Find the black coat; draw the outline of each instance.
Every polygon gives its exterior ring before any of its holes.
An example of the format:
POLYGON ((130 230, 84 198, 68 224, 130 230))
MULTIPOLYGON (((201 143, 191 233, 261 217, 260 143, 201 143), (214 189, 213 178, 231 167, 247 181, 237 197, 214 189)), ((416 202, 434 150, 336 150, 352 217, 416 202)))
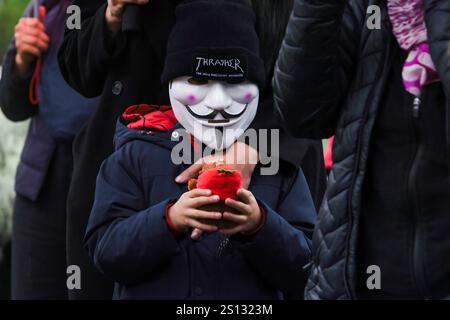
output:
MULTIPOLYGON (((393 35, 385 0, 348 1, 322 0, 320 5, 311 0, 297 0, 277 65, 274 83, 276 113, 287 130, 299 137, 322 138, 336 134, 333 156, 334 163, 325 198, 313 238, 313 262, 306 292, 307 299, 346 299, 358 297, 358 245, 371 246, 379 251, 385 248, 385 254, 380 253, 382 259, 395 259, 389 251, 395 254, 407 252, 409 260, 400 279, 396 279, 397 284, 408 279, 410 271, 415 281, 414 289, 423 284, 421 297, 438 298, 449 294, 450 269, 444 261, 450 254, 448 231, 450 224, 448 213, 450 190, 448 182, 448 133, 449 123, 450 71, 447 52, 450 38, 450 2, 445 0, 425 1, 427 24, 431 54, 443 84, 426 88, 419 116, 413 116, 412 97, 394 102, 395 114, 399 114, 406 100, 410 111, 404 119, 414 118, 411 138, 408 146, 416 150, 412 164, 407 169, 410 179, 388 197, 381 200, 387 203, 398 203, 405 189, 410 198, 404 201, 408 206, 388 209, 397 214, 404 213, 401 229, 405 235, 388 243, 390 226, 386 219, 393 225, 401 220, 396 216, 369 216, 374 223, 363 231, 380 230, 377 234, 365 238, 369 243, 360 240, 361 219, 367 219, 371 210, 364 211, 363 193, 368 171, 372 171, 371 178, 378 173, 376 168, 387 173, 386 163, 375 164, 369 160, 377 151, 375 147, 381 138, 390 143, 395 136, 383 137, 383 132, 374 128, 392 127, 396 124, 388 123, 395 115, 384 116, 390 98, 404 96, 404 89, 400 84, 393 89, 391 80, 399 78, 399 72, 392 69, 400 50, 393 35), (369 30, 366 26, 366 12, 369 5, 378 5, 382 10, 381 30, 369 30), (298 107, 290 101, 301 101, 298 107), (431 101, 426 96, 438 97, 431 101), (433 154, 418 150, 431 150, 433 154)), ((368 185, 370 192, 383 185, 368 185)), ((385 179, 384 188, 392 188, 385 179)), ((406 154, 400 154, 398 161, 406 154)), ((401 122, 400 128, 407 127, 401 122)))
MULTIPOLYGON (((124 19, 122 31, 114 35, 108 30, 104 19, 106 0, 75 0, 74 4, 80 6, 82 13, 82 23, 81 30, 68 31, 59 54, 60 65, 64 76, 68 83, 85 96, 93 97, 101 94, 101 102, 96 112, 74 142, 74 173, 68 203, 68 263, 81 265, 83 271, 82 284, 83 290, 71 292, 73 298, 111 298, 112 287, 98 282, 99 274, 91 267, 87 256, 82 247, 82 240, 93 201, 95 181, 100 165, 113 151, 113 138, 116 120, 126 107, 138 103, 159 104, 168 104, 168 90, 160 85, 160 77, 164 62, 166 41, 174 21, 174 9, 178 0, 152 0, 149 5, 140 8, 141 19, 124 19)), ((282 133, 280 158, 290 163, 298 165, 305 155, 308 155, 306 163, 314 163, 312 169, 304 170, 305 175, 312 190, 317 205, 321 200, 325 182, 320 142, 301 141, 282 133)), ((272 115, 272 96, 270 92, 261 97, 269 102, 253 125, 254 128, 275 128, 276 124, 272 115), (267 121, 272 124, 266 126, 267 121)))

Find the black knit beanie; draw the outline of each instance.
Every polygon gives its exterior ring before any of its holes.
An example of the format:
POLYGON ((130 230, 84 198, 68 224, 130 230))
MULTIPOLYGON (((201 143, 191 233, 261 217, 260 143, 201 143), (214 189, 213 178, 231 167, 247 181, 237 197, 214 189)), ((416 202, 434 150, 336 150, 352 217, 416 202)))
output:
POLYGON ((190 76, 201 79, 226 81, 232 83, 236 83, 248 80, 254 82, 262 89, 265 82, 264 64, 260 56, 259 40, 255 29, 255 17, 251 7, 246 0, 186 0, 176 8, 176 21, 168 40, 167 53, 161 83, 166 84, 173 79, 182 76, 190 76))

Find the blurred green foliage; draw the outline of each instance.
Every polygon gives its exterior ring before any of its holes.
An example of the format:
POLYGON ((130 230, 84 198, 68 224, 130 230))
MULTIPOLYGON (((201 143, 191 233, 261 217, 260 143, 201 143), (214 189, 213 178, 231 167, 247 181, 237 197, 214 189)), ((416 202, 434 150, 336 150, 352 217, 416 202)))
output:
POLYGON ((14 188, 15 174, 28 126, 28 122, 14 123, 6 119, 0 111, 0 136, 2 137, 0 141, 0 248, 9 239, 11 232, 11 219, 13 203, 15 195, 14 188))
POLYGON ((18 20, 22 15, 26 7, 30 0, 0 0, 0 57, 3 57, 4 54, 14 33, 14 28, 18 20))

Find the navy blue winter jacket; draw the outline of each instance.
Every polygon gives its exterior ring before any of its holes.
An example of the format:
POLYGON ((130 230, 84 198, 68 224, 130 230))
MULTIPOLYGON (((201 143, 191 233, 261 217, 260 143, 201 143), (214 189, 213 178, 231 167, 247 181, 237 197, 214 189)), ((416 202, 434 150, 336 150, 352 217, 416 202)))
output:
POLYGON ((302 297, 307 275, 303 267, 309 263, 311 252, 311 235, 316 219, 316 211, 306 182, 302 172, 289 166, 281 165, 278 175, 262 176, 256 168, 249 188, 266 212, 265 226, 253 237, 231 236, 227 241, 225 235, 218 233, 204 235, 200 241, 192 241, 189 234, 176 238, 166 223, 165 212, 168 203, 175 200, 187 190, 186 186, 175 183, 174 178, 187 167, 172 165, 171 150, 176 143, 171 140, 172 131, 158 132, 129 129, 119 119, 115 139, 116 150, 101 166, 96 185, 95 201, 88 224, 85 244, 96 267, 103 273, 115 281, 114 299, 281 299, 287 297, 302 297))

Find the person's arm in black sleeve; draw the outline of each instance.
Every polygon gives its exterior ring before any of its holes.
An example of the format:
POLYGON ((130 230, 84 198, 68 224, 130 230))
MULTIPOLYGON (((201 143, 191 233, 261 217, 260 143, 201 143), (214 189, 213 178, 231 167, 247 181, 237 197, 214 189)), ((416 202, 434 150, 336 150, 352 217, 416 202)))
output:
POLYGON ((428 41, 430 48, 430 52, 434 63, 438 71, 441 80, 447 95, 450 96, 450 23, 445 23, 450 15, 450 2, 446 1, 424 1, 425 9, 425 22, 427 27, 428 41))
POLYGON ((293 11, 275 69, 275 75, 273 81, 274 90, 275 110, 276 115, 288 132, 297 137, 308 138, 327 138, 334 133, 341 106, 348 90, 356 60, 356 55, 363 21, 355 16, 355 6, 364 5, 365 1, 334 0, 296 0, 293 11))
MULTIPOLYGON (((16 52, 15 41, 12 40, 3 60, 2 67, 2 73, 0 79, 0 106, 6 117, 12 121, 22 121, 27 119, 36 114, 38 110, 38 106, 31 104, 29 100, 29 89, 32 73, 31 71, 25 75, 21 75, 16 68, 15 63, 16 52)), ((32 9, 30 4, 26 9, 23 16, 29 16, 32 9)), ((35 64, 33 64, 30 70, 34 70, 35 64)))
POLYGON ((107 76, 111 65, 115 62, 122 52, 126 45, 126 35, 121 31, 114 33, 108 29, 105 17, 107 5, 107 0, 75 0, 72 4, 80 7, 82 19, 81 29, 66 30, 66 34, 58 55, 58 59, 62 74, 70 86, 86 97, 95 97, 101 94, 107 76))

